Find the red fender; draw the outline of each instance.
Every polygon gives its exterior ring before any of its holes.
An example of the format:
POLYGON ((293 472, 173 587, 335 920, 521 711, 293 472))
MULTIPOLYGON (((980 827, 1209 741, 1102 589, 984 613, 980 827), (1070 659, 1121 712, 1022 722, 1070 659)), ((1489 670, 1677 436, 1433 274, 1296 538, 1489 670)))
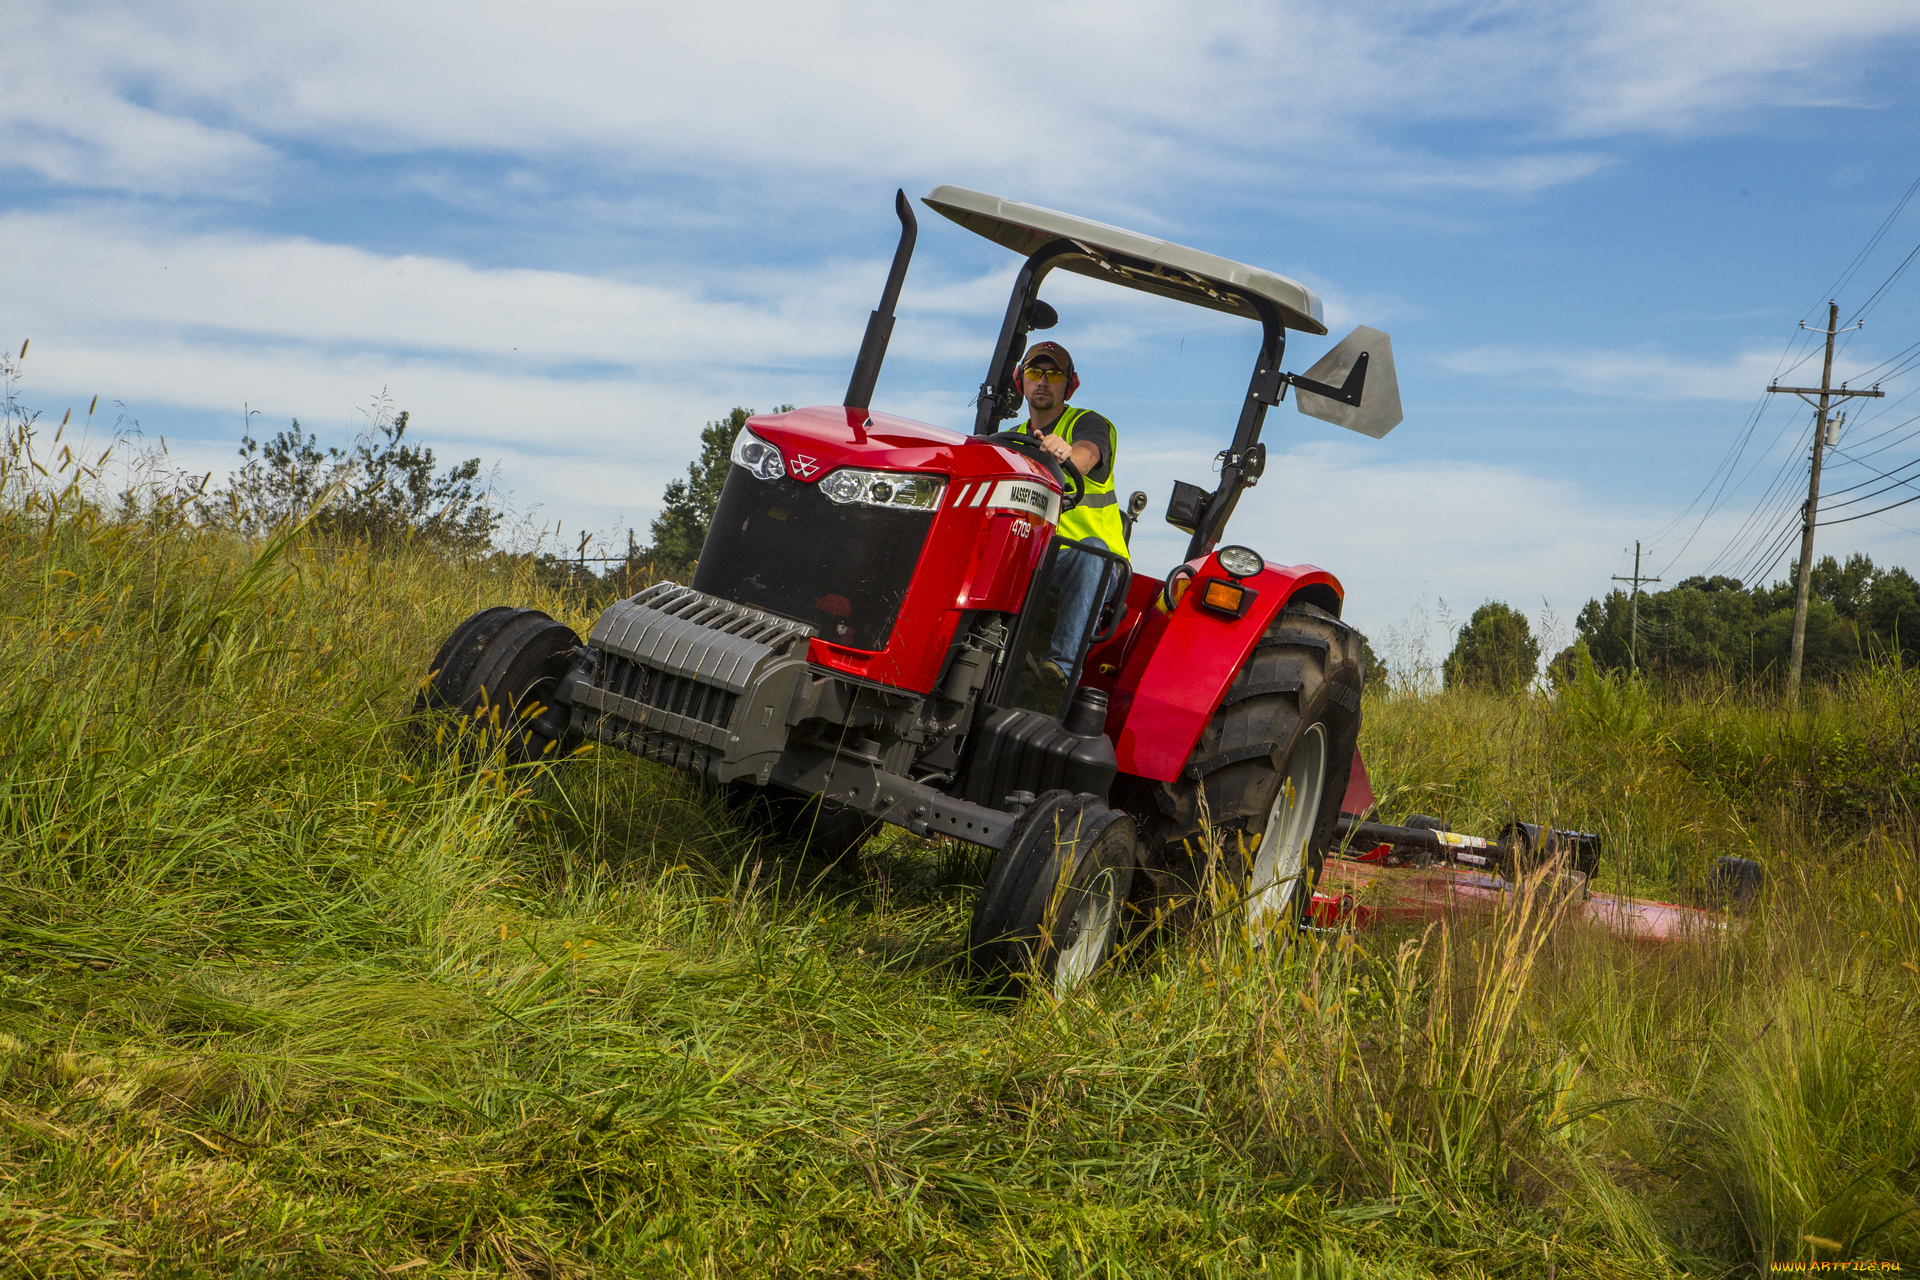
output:
POLYGON ((1107 734, 1115 743, 1119 771, 1152 780, 1171 781, 1177 777, 1233 677, 1281 607, 1305 591, 1308 600, 1324 607, 1345 597, 1342 586, 1331 574, 1312 566, 1269 567, 1242 582, 1256 594, 1245 615, 1232 619, 1197 605, 1206 579, 1225 576, 1212 556, 1195 562, 1195 584, 1168 615, 1156 606, 1162 584, 1148 577, 1135 578, 1128 592, 1129 625, 1089 655, 1084 682, 1111 692, 1107 734))

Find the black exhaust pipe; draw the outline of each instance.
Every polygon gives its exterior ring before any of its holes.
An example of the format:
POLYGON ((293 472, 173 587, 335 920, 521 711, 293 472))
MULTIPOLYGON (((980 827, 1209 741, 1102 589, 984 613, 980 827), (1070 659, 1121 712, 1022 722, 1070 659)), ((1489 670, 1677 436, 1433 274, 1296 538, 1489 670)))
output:
POLYGON ((902 225, 901 235, 878 309, 871 313, 844 402, 848 408, 868 409, 886 351, 895 319, 893 314, 917 237, 917 222, 908 199, 901 188, 896 195, 896 210, 902 225))

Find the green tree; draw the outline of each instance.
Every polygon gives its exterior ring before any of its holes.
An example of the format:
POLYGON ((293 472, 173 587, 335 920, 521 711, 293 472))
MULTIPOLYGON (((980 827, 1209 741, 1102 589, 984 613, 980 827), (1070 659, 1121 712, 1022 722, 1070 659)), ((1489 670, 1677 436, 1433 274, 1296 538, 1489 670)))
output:
POLYGON ((1525 616, 1503 602, 1491 601, 1478 608, 1460 632, 1442 668, 1446 688, 1477 687, 1514 691, 1526 688, 1535 677, 1541 650, 1525 616))
POLYGON ((1854 552, 1842 566, 1832 556, 1824 557, 1813 566, 1809 578, 1810 595, 1831 604, 1840 616, 1852 619, 1865 619, 1870 592, 1878 573, 1869 556, 1854 552))
MULTIPOLYGON (((1691 577, 1663 592, 1642 594, 1639 604, 1638 668, 1667 680, 1711 674, 1772 682, 1782 679, 1790 660, 1794 584, 1791 578, 1753 589, 1727 577, 1691 577)), ((1804 670, 1810 679, 1830 678, 1858 664, 1893 652, 1920 659, 1920 585, 1903 568, 1878 569, 1869 557, 1855 552, 1843 562, 1824 556, 1810 571, 1804 670)), ((1599 670, 1620 671, 1628 668, 1632 602, 1625 592, 1615 591, 1582 607, 1575 626, 1599 670)))
MULTIPOLYGON (((725 418, 707 423, 700 433, 700 453, 688 466, 686 478, 669 482, 663 496, 662 509, 650 525, 650 554, 658 572, 669 575, 683 574, 697 561, 731 465, 731 450, 735 438, 755 411, 737 406, 725 418)), ((788 412, 795 406, 782 404, 774 412, 788 412)))
POLYGON ((297 420, 263 443, 243 434, 239 453, 243 463, 226 485, 197 499, 198 516, 256 536, 284 522, 311 519, 314 530, 329 535, 387 545, 414 538, 448 551, 471 553, 486 550, 503 515, 492 503, 479 458, 468 459, 437 474, 435 451, 408 443, 409 412, 392 413, 384 397, 376 402, 371 426, 349 451, 323 446, 297 420))
POLYGON ((1885 653, 1899 652, 1907 661, 1920 661, 1920 583, 1903 568, 1894 567, 1883 571, 1875 577, 1868 594, 1867 617, 1879 651, 1885 653))
POLYGON ((348 460, 349 476, 343 500, 322 512, 318 522, 334 533, 386 545, 413 538, 454 552, 473 553, 486 550, 503 514, 489 504, 490 490, 481 477, 482 461, 476 457, 454 465, 436 476, 434 450, 405 443, 410 414, 403 410, 393 417, 378 414, 371 430, 358 441, 348 460))

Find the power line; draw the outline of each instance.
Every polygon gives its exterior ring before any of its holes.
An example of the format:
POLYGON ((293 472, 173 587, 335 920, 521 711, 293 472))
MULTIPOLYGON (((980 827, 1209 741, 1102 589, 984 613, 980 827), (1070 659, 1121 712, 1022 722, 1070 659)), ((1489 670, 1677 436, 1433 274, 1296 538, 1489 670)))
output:
POLYGON ((1830 524, 1845 523, 1878 515, 1916 501, 1920 501, 1920 494, 1875 510, 1832 520, 1819 521, 1818 525, 1823 527, 1830 524))
MULTIPOLYGON (((1770 401, 1764 392, 1759 395, 1731 446, 1697 493, 1680 514, 1656 532, 1654 542, 1659 545, 1706 499, 1695 524, 1661 571, 1667 574, 1687 552, 1706 524, 1730 496, 1730 488, 1736 492, 1761 464, 1758 458, 1736 484, 1734 476, 1770 401)), ((1837 298, 1865 265, 1920 189, 1920 176, 1916 177, 1826 291, 1829 299, 1837 298)), ((1708 567, 1708 572, 1725 560, 1744 560, 1742 548, 1751 549, 1755 541, 1749 532, 1774 525, 1764 514, 1781 479, 1792 466, 1791 456, 1755 508, 1708 567)), ((1802 367, 1819 348, 1804 324, 1817 310, 1817 303, 1803 315, 1799 331, 1789 336, 1776 363, 1774 381, 1802 367)), ((1874 305, 1915 256, 1910 253, 1856 314, 1874 305)), ((1920 350, 1920 342, 1890 359, 1899 361, 1909 352, 1920 350)), ((1788 428, 1784 427, 1775 440, 1785 436, 1788 428)))
POLYGON ((1777 541, 1755 561, 1741 581, 1751 587, 1759 587, 1792 547, 1794 526, 1790 524, 1783 528, 1777 541))
MULTIPOLYGON (((1912 484, 1912 480, 1900 480, 1896 479, 1900 472, 1920 465, 1920 458, 1905 464, 1889 472, 1880 472, 1855 459, 1847 459, 1873 472, 1872 477, 1849 487, 1831 491, 1827 496, 1830 498, 1854 491, 1880 480, 1892 481, 1896 484, 1912 484)), ((1841 451, 1836 447, 1831 451, 1837 454, 1841 451)), ((1864 499, 1873 495, 1863 495, 1864 499)), ((1844 506, 1852 503, 1838 504, 1844 506)))
POLYGON ((1920 243, 1913 248, 1861 307, 1856 310, 1850 321, 1864 318, 1872 309, 1882 295, 1900 276, 1920 253, 1920 243))
MULTIPOLYGON (((1791 481, 1798 452, 1797 447, 1786 456, 1753 509, 1732 536, 1722 552, 1709 562, 1707 573, 1730 562, 1741 562, 1751 555, 1761 539, 1771 539, 1777 521, 1784 519, 1795 509, 1790 500, 1783 503, 1778 501, 1791 481)), ((1789 422, 1776 439, 1776 445, 1785 435, 1789 422)))
MULTIPOLYGON (((1730 483, 1738 487, 1743 486, 1764 461, 1768 453, 1779 444, 1793 424, 1791 419, 1782 426, 1771 444, 1756 457, 1753 463, 1737 482, 1733 482, 1731 470, 1722 484, 1721 493, 1725 492, 1730 483)), ((1680 548, 1662 569, 1663 573, 1669 572, 1673 566, 1691 545, 1706 522, 1721 506, 1720 494, 1716 494, 1715 499, 1703 513, 1694 530, 1680 548)), ((1743 536, 1747 528, 1760 513, 1758 508, 1742 524, 1727 547, 1709 566, 1709 570, 1722 559, 1743 536)), ((1777 474, 1760 501, 1763 508, 1769 497, 1786 473, 1791 464, 1790 459, 1777 474)), ((1756 414, 1750 421, 1746 434, 1750 437, 1760 415, 1756 414)), ((1760 397, 1760 403, 1764 405, 1772 403, 1764 393, 1760 397)), ((1742 453, 1745 442, 1743 438, 1742 453)))
POLYGON ((1864 245, 1828 292, 1830 298, 1842 292, 1882 239, 1920 187, 1920 176, 1914 181, 1864 245))

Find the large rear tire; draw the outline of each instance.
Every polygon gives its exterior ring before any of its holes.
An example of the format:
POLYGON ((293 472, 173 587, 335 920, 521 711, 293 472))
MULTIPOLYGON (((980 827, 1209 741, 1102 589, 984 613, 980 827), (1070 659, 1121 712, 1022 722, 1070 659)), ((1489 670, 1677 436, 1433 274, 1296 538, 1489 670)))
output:
POLYGON ((994 863, 975 906, 970 933, 969 962, 976 977, 995 994, 1012 994, 1032 979, 1062 997, 1082 985, 1112 956, 1138 858, 1138 833, 1133 820, 1089 794, 1073 795, 1058 789, 1038 797, 1019 818, 994 863))
POLYGON ((1178 779, 1159 788, 1165 880, 1190 892, 1200 889, 1207 870, 1199 851, 1209 846, 1218 853, 1215 869, 1255 938, 1290 936, 1304 918, 1326 854, 1336 843, 1333 833, 1347 786, 1359 727, 1363 676, 1359 634, 1322 609, 1304 603, 1283 607, 1229 685, 1178 779))

